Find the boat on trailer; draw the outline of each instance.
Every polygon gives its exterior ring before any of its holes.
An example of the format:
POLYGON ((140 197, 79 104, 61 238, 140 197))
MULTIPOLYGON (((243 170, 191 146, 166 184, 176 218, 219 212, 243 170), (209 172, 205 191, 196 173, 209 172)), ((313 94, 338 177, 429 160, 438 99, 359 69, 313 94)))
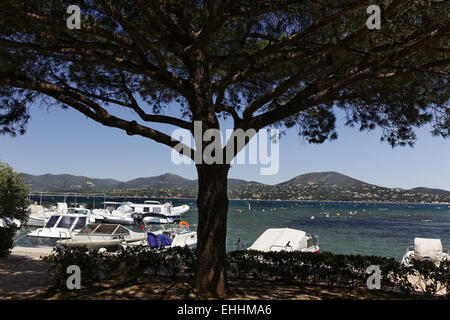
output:
POLYGON ((434 264, 439 265, 443 261, 450 261, 450 257, 449 250, 443 248, 442 243, 440 239, 420 238, 414 238, 414 246, 409 246, 406 251, 402 258, 401 265, 410 267, 413 266, 413 260, 434 262, 434 264))
POLYGON ((145 240, 148 235, 144 232, 135 232, 119 224, 94 223, 87 225, 77 233, 73 235, 71 239, 58 240, 57 245, 70 246, 86 247, 89 249, 112 248, 119 247, 123 244, 137 242, 145 240))
POLYGON ((319 253, 320 249, 318 243, 318 236, 310 234, 300 230, 288 228, 269 228, 246 250, 255 250, 267 252, 274 251, 293 251, 310 252, 319 253))

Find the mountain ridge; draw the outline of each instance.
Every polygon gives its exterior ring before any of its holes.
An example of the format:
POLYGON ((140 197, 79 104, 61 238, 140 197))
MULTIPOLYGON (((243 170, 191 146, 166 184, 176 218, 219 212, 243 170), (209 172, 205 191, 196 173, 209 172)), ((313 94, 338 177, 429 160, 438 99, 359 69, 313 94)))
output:
POLYGON ((324 172, 313 172, 299 175, 287 181, 277 184, 280 185, 306 185, 325 184, 341 186, 342 187, 346 187, 358 185, 373 185, 368 183, 358 180, 346 175, 333 171, 326 171, 324 172))
MULTIPOLYGON (((116 189, 126 190, 127 189, 140 189, 148 187, 196 187, 198 180, 193 180, 171 173, 166 173, 156 176, 135 178, 128 181, 121 181, 114 179, 91 178, 86 176, 66 174, 51 174, 35 175, 24 173, 20 173, 26 182, 30 184, 33 191, 45 192, 52 191, 80 191, 99 190, 108 191, 116 189)), ((342 188, 360 186, 377 187, 389 189, 400 189, 398 188, 389 188, 377 186, 334 171, 325 171, 301 174, 283 182, 274 185, 270 185, 254 181, 247 181, 242 179, 228 178, 228 186, 235 186, 249 184, 271 187, 276 186, 318 186, 323 185, 336 186, 342 188)), ((406 191, 436 195, 450 196, 450 191, 436 188, 417 187, 410 189, 402 189, 406 191)))

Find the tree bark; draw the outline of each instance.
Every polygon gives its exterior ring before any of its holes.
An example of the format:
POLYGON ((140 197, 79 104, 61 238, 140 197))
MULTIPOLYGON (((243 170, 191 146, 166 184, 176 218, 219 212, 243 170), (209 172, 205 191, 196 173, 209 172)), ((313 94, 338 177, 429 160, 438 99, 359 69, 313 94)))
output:
POLYGON ((197 231, 198 241, 197 248, 198 266, 196 274, 195 285, 197 292, 201 295, 209 297, 220 297, 226 295, 227 291, 226 272, 225 260, 226 254, 225 248, 226 244, 227 218, 228 205, 227 188, 227 177, 230 166, 227 164, 197 164, 198 180, 198 196, 197 200, 198 212, 198 227, 197 231))

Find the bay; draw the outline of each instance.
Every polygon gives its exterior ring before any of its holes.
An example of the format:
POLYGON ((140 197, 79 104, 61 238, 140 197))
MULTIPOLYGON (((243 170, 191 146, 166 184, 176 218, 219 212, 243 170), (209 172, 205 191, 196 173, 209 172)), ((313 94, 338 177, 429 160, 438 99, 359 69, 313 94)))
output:
MULTIPOLYGON (((234 243, 238 239, 249 246, 268 228, 294 228, 318 235, 320 250, 343 254, 357 254, 385 256, 400 259, 405 252, 407 247, 413 245, 414 237, 440 238, 445 249, 450 247, 450 205, 444 204, 365 203, 353 202, 313 202, 291 201, 237 200, 230 200, 229 204, 227 228, 227 250, 235 249, 234 243)), ((87 204, 99 208, 103 207, 102 201, 128 201, 140 203, 150 199, 136 198, 79 197, 67 197, 65 201, 87 204)), ((198 212, 195 199, 151 199, 156 200, 169 201, 175 206, 187 204, 192 208, 181 218, 193 226, 197 225, 198 212)), ((59 202, 63 201, 63 197, 49 197, 43 196, 42 201, 59 202)), ((28 232, 31 228, 24 226, 16 236, 18 238, 28 232)), ((26 237, 18 240, 17 245, 28 245, 26 237)), ((39 203, 41 199, 37 196, 31 199, 39 203)))

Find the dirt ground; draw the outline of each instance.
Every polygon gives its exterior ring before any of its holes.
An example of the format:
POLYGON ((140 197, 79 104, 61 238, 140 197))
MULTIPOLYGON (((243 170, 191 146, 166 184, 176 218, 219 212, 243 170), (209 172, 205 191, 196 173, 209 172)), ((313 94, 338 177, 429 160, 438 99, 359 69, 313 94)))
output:
POLYGON ((32 299, 40 296, 44 294, 48 287, 47 267, 45 263, 39 259, 40 254, 46 255, 46 252, 38 253, 40 252, 23 252, 19 250, 13 250, 13 253, 9 256, 5 258, 0 258, 0 300, 15 299, 32 299))
MULTIPOLYGON (((247 280, 229 279, 229 285, 231 292, 228 296, 223 298, 229 300, 332 300, 336 299, 355 300, 402 300, 423 299, 423 296, 415 296, 400 294, 354 289, 330 288, 319 286, 312 286, 261 280, 247 280)), ((188 279, 176 279, 175 281, 164 277, 154 277, 149 280, 141 281, 135 285, 129 286, 118 285, 110 281, 94 287, 88 290, 81 290, 77 292, 61 293, 47 298, 50 299, 79 299, 83 300, 87 299, 110 300, 136 300, 199 299, 203 299, 204 297, 196 295, 193 291, 188 279)))
MULTIPOLYGON (((202 297, 194 294, 188 278, 178 278, 174 280, 160 276, 152 277, 129 286, 117 284, 113 281, 105 281, 88 289, 75 290, 67 293, 60 293, 53 295, 46 293, 49 284, 46 264, 39 258, 50 253, 49 249, 37 249, 15 248, 10 256, 6 258, 0 258, 0 300, 19 299, 90 299, 109 300, 122 299, 143 299, 147 300, 170 299, 201 299, 202 297)), ((229 279, 230 294, 224 299, 263 300, 324 300, 341 299, 360 300, 423 299, 423 296, 414 296, 394 293, 374 291, 363 289, 330 288, 323 286, 301 285, 293 283, 284 283, 280 281, 229 279)))

